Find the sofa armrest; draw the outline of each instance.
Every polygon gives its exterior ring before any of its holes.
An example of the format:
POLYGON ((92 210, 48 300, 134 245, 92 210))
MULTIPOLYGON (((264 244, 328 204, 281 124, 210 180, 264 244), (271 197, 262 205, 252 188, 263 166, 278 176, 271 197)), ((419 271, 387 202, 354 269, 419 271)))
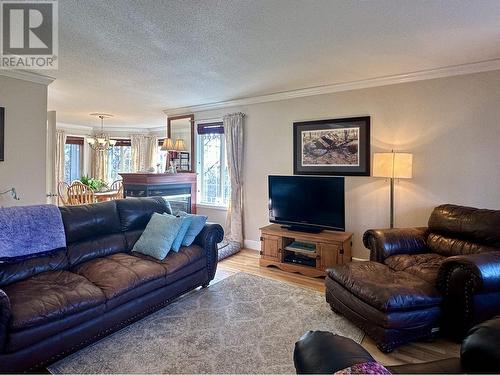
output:
POLYGON ((0 289, 0 354, 4 351, 7 335, 9 321, 11 316, 11 309, 9 297, 7 295, 4 291, 0 289))
POLYGON ((500 250, 491 252, 454 256, 447 258, 440 267, 436 282, 436 286, 443 296, 442 306, 443 320, 443 330, 459 341, 473 325, 500 313, 500 305, 497 301, 500 295, 500 250))
POLYGON ((366 231, 363 236, 363 242, 365 247, 370 250, 370 260, 382 263, 387 257, 398 254, 410 254, 425 253, 429 251, 426 244, 428 233, 427 227, 419 227, 417 228, 403 228, 381 229, 371 229, 366 231))
POLYGON ((223 240, 224 236, 224 231, 221 225, 213 223, 206 223, 203 229, 197 236, 194 241, 194 243, 202 247, 207 253, 207 264, 209 277, 209 281, 214 278, 217 266, 218 254, 217 244, 223 240))
POLYGON ((500 292, 500 251, 494 251, 492 252, 454 256, 447 258, 443 263, 440 268, 437 282, 437 286, 441 293, 445 294, 456 292, 463 293, 465 284, 468 284, 472 293, 481 293, 500 292))
POLYGON ((294 356, 294 363, 297 374, 332 374, 338 371, 357 364, 368 362, 375 362, 374 358, 359 344, 348 338, 325 331, 308 331, 295 343, 294 356))

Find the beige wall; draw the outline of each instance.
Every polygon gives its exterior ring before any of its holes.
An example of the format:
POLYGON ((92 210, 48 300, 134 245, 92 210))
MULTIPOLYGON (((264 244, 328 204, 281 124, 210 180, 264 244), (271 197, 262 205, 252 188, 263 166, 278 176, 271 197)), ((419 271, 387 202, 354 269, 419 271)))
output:
MULTIPOLYGON (((441 203, 452 203, 500 209, 500 71, 490 72, 330 94, 196 113, 196 119, 219 117, 225 113, 240 111, 246 113, 246 135, 244 172, 245 238, 253 242, 259 239, 258 228, 268 223, 267 200, 267 175, 272 174, 292 174, 292 125, 294 121, 370 115, 372 122, 372 152, 391 149, 408 151, 414 154, 414 178, 396 183, 396 227, 425 225, 433 207, 441 203)), ((368 228, 387 227, 389 223, 389 186, 386 180, 369 177, 346 177, 346 229, 355 233, 354 242, 354 257, 368 257, 361 241, 362 233, 368 228)))
POLYGON ((21 200, 16 202, 9 197, 0 198, 0 206, 39 204, 46 203, 46 150, 47 128, 47 86, 39 84, 6 77, 0 75, 0 106, 5 107, 5 161, 0 163, 0 190, 16 187, 21 200))
POLYGON ((216 209, 205 206, 198 206, 197 209, 197 214, 204 215, 208 217, 208 222, 218 223, 225 227, 226 220, 227 210, 220 208, 216 208, 216 209))

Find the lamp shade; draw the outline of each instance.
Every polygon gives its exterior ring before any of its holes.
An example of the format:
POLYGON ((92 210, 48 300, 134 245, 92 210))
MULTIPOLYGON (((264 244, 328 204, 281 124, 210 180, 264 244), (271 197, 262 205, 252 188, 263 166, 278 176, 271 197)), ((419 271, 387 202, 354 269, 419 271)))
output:
POLYGON ((373 177, 395 178, 406 179, 412 178, 412 163, 413 155, 409 153, 388 152, 390 153, 374 153, 373 158, 373 177))
POLYGON ((175 151, 186 151, 186 147, 184 141, 184 140, 179 138, 179 139, 176 140, 175 145, 174 147, 175 151))
POLYGON ((173 142, 171 138, 165 138, 161 147, 161 151, 172 151, 174 150, 174 146, 173 142))

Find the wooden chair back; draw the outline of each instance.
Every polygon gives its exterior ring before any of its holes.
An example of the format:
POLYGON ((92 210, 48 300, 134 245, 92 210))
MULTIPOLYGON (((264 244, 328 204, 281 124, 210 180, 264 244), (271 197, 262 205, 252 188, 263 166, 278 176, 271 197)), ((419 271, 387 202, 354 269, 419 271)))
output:
POLYGON ((59 204, 66 205, 68 205, 68 190, 70 186, 69 184, 64 181, 59 181, 57 187, 58 198, 59 204))
POLYGON ((74 181, 68 190, 68 205, 78 205, 94 203, 95 202, 94 191, 89 187, 78 181, 74 181))
POLYGON ((123 184, 121 180, 116 180, 111 184, 110 189, 111 190, 117 191, 117 192, 113 197, 113 199, 120 199, 124 198, 124 189, 123 184))

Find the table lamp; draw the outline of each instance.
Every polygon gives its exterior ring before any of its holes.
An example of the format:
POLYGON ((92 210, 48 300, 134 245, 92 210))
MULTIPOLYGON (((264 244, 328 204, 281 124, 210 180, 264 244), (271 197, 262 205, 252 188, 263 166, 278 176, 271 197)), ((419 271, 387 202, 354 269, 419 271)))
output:
POLYGON ((165 138, 162 145, 160 150, 162 151, 166 151, 167 153, 166 163, 165 167, 165 171, 168 171, 170 167, 171 157, 170 153, 171 151, 175 151, 175 147, 172 139, 170 138, 165 138))
POLYGON ((394 228, 394 179, 408 179, 412 178, 412 165, 413 155, 410 153, 405 153, 390 151, 392 152, 374 153, 373 158, 373 177, 381 177, 390 179, 390 228, 394 228))

